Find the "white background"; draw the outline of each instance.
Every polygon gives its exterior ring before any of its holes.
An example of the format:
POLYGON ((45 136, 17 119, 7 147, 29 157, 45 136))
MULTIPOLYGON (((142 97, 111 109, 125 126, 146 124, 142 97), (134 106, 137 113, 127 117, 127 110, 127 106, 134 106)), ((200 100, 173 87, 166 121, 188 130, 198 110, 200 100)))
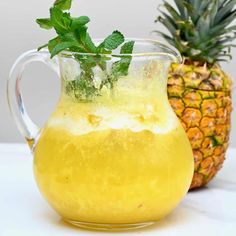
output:
MULTIPOLYGON (((44 43, 54 34, 41 30, 34 21, 36 17, 48 17, 48 10, 54 1, 50 0, 13 0, 9 1, 1 0, 0 3, 0 66, 0 142, 24 142, 15 126, 9 112, 6 97, 6 81, 11 66, 19 55, 28 50, 35 48, 44 43)), ((124 33, 126 37, 156 38, 156 35, 150 35, 151 31, 161 27, 153 23, 157 15, 157 6, 163 1, 159 0, 74 0, 73 9, 74 16, 83 15, 90 15, 91 21, 89 30, 92 36, 98 38, 106 36, 116 29, 124 33)), ((54 73, 43 65, 35 63, 31 65, 26 71, 24 75, 23 88, 24 96, 28 110, 34 121, 41 125, 46 121, 50 113, 53 109, 59 96, 60 82, 54 73)), ((236 50, 233 50, 234 60, 229 64, 224 65, 225 70, 233 76, 231 77, 236 77, 235 67, 236 59, 236 50)), ((233 123, 233 129, 231 142, 236 148, 236 128, 233 123)), ((235 112, 232 119, 234 124, 235 116, 235 112)))

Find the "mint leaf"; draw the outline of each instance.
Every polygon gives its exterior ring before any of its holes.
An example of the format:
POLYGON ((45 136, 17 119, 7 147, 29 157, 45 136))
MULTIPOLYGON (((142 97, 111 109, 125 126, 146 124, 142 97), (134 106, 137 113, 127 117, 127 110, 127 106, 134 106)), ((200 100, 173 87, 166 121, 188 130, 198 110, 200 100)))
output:
POLYGON ((132 54, 133 53, 133 49, 134 47, 135 41, 128 41, 130 42, 126 42, 121 48, 121 49, 120 53, 123 54, 132 54))
POLYGON ((48 47, 50 54, 56 46, 60 43, 61 43, 61 41, 59 37, 55 37, 57 38, 51 39, 48 43, 48 47))
POLYGON ((37 19, 36 21, 39 26, 44 29, 52 29, 53 27, 51 20, 48 18, 44 18, 46 19, 37 19))
POLYGON ((123 76, 127 76, 128 75, 128 71, 131 60, 132 59, 126 58, 124 58, 119 61, 115 62, 112 67, 112 76, 114 81, 117 81, 118 78, 123 76))
POLYGON ((63 12, 62 21, 63 23, 66 28, 70 31, 71 31, 72 17, 71 19, 70 13, 65 12, 64 14, 63 12))
POLYGON ((97 48, 93 42, 89 34, 87 33, 85 38, 84 39, 87 50, 88 48, 91 53, 96 53, 97 49, 97 48))
POLYGON ((76 38, 74 33, 72 32, 68 32, 70 33, 67 33, 63 35, 60 36, 60 40, 63 42, 71 42, 78 43, 77 38, 76 38))
POLYGON ((62 51, 66 49, 68 49, 72 47, 76 47, 75 48, 79 46, 73 42, 63 42, 58 44, 53 48, 53 50, 51 52, 51 58, 52 58, 56 55, 60 53, 62 51))
POLYGON ((93 42, 90 36, 87 32, 87 28, 88 27, 84 26, 80 28, 76 30, 75 30, 74 34, 76 35, 78 41, 84 49, 86 52, 91 53, 96 53, 97 49, 97 48, 93 42))
POLYGON ((87 26, 82 26, 84 27, 80 27, 79 29, 74 30, 74 33, 77 38, 77 40, 82 42, 85 41, 87 34, 87 28, 88 30, 87 26))
POLYGON ((115 62, 112 67, 112 74, 113 80, 117 81, 116 80, 120 77, 123 76, 127 76, 128 74, 129 67, 132 59, 132 56, 124 56, 124 54, 132 54, 134 46, 135 41, 128 41, 130 42, 126 42, 121 48, 120 53, 123 54, 121 57, 120 61, 115 62))
POLYGON ((69 10, 70 9, 72 4, 72 0, 57 0, 54 2, 54 6, 55 6, 61 9, 62 10, 69 10))
POLYGON ((69 81, 65 81, 65 83, 67 94, 68 94, 74 97, 80 101, 82 100, 89 101, 93 99, 94 97, 99 96, 98 90, 97 89, 92 82, 93 81, 87 80, 87 75, 83 74, 81 74, 79 78, 77 80, 69 81))
POLYGON ((114 31, 111 35, 106 38, 105 39, 99 46, 98 48, 104 49, 102 48, 104 48, 108 50, 113 50, 117 48, 124 42, 124 38, 123 34, 118 31, 114 31))
POLYGON ((50 9, 50 18, 53 26, 58 34, 64 34, 70 31, 69 25, 70 23, 69 15, 64 14, 62 10, 61 9, 57 7, 54 7, 50 9))
POLYGON ((90 21, 89 17, 85 16, 80 16, 82 17, 74 18, 73 18, 71 26, 72 31, 73 30, 75 30, 81 27, 82 26, 86 25, 89 21, 90 23, 90 21))

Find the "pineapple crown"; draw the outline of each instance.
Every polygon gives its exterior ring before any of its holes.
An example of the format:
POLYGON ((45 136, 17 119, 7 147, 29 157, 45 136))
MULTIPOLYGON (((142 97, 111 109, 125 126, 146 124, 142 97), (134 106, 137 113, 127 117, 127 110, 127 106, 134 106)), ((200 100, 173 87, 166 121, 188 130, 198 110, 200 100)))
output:
POLYGON ((160 7, 159 10, 161 14, 156 21, 161 23, 169 30, 170 36, 160 31, 154 31, 163 37, 169 43, 178 49, 184 58, 190 61, 197 61, 203 63, 213 64, 220 61, 228 61, 228 59, 232 59, 231 53, 231 47, 236 46, 236 45, 231 42, 236 38, 236 25, 231 25, 236 17, 236 0, 174 0, 176 7, 174 7, 166 1, 164 0, 163 6, 164 8, 164 12, 160 7))

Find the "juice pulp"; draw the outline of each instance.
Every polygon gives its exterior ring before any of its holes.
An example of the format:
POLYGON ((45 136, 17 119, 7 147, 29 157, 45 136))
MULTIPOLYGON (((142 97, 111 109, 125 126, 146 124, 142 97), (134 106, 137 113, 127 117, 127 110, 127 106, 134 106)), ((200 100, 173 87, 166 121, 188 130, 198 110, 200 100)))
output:
POLYGON ((177 120, 164 96, 157 99, 156 93, 152 95, 149 90, 149 95, 141 97, 139 103, 138 98, 132 102, 133 94, 130 94, 130 100, 127 93, 123 104, 122 96, 116 102, 98 103, 78 103, 62 98, 56 111, 52 116, 43 131, 35 148, 35 156, 34 167, 36 179, 41 191, 47 200, 64 219, 81 222, 104 223, 133 223, 155 221, 163 217, 176 207, 188 190, 193 174, 193 157, 189 142, 183 129, 177 120), (153 96, 152 103, 147 96, 153 96))

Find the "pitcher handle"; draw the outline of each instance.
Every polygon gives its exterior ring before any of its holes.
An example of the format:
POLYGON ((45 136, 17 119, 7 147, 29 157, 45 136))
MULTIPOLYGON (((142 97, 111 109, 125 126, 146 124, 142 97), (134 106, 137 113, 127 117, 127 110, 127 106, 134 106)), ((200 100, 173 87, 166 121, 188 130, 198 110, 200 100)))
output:
POLYGON ((18 58, 12 68, 9 77, 7 87, 7 93, 9 106, 17 126, 21 133, 26 139, 30 147, 32 147, 40 131, 40 129, 31 119, 26 111, 21 93, 20 84, 22 77, 24 71, 26 66, 27 65, 32 62, 42 62, 51 68, 59 75, 59 68, 57 58, 53 59, 50 59, 50 53, 46 50, 39 51, 35 50, 32 50, 25 53, 18 58))

